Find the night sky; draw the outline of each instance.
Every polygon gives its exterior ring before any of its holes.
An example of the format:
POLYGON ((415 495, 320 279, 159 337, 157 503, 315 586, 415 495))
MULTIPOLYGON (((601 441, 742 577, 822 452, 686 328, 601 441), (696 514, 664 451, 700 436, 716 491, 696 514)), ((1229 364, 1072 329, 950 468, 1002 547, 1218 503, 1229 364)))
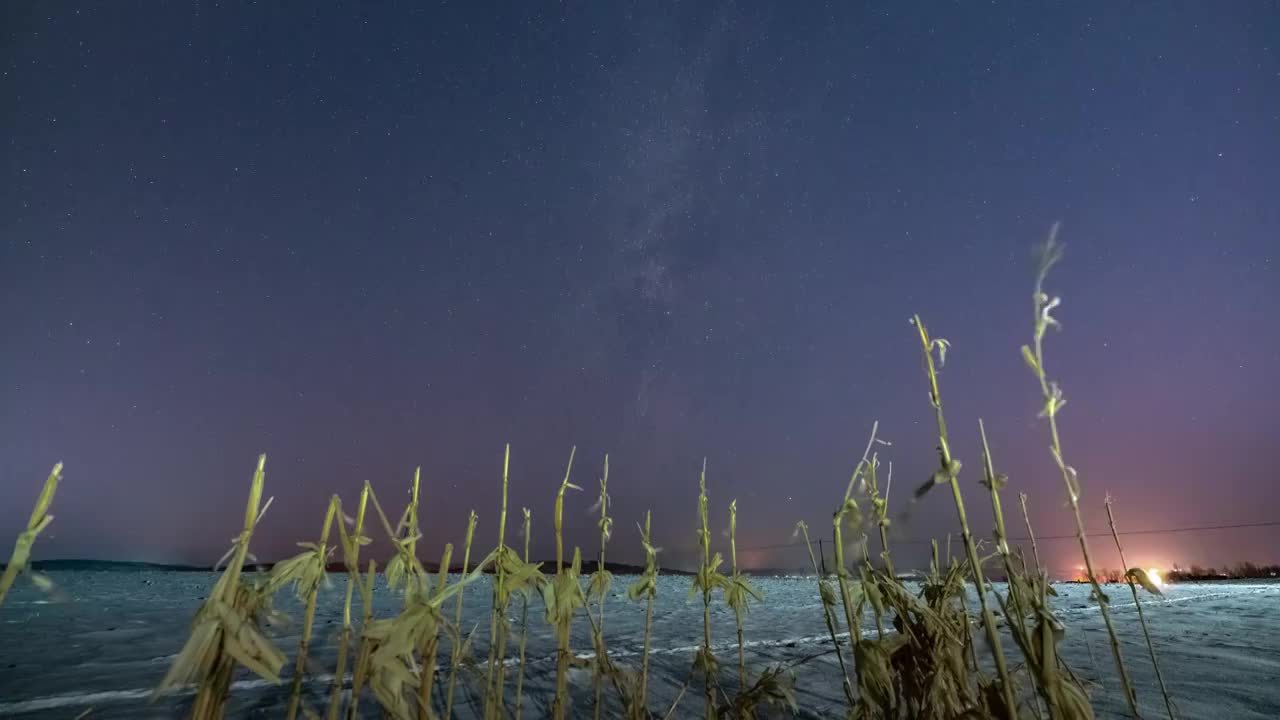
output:
MULTIPOLYGON (((495 542, 503 444, 511 442, 512 516, 533 509, 536 555, 550 557, 552 504, 571 446, 579 448, 573 479, 589 490, 566 503, 567 539, 594 553, 593 492, 605 452, 610 452, 617 560, 641 559, 634 523, 651 507, 664 564, 688 564, 695 544, 697 472, 705 455, 717 544, 736 496, 742 547, 786 544, 797 519, 829 538, 830 520, 875 419, 890 442, 895 509, 934 470, 936 437, 911 314, 952 343, 940 382, 973 524, 986 536, 991 514, 979 478, 978 417, 985 419, 998 468, 1011 476, 1006 508, 1027 491, 1039 534, 1066 534, 1072 527, 1038 414, 1039 390, 1017 351, 1032 333, 1033 248, 1059 220, 1068 253, 1048 288, 1065 299, 1046 354, 1070 401, 1061 418, 1066 456, 1080 470, 1089 529, 1106 530, 1102 499, 1110 491, 1123 529, 1277 521, 1280 452, 1274 375, 1280 358, 1280 8, 1267 2, 1138 4, 812 3, 9 3, 0 9, 0 538, 17 533, 50 466, 65 460, 67 473, 36 555, 204 563, 217 559, 238 527, 256 454, 267 452, 267 492, 277 498, 254 544, 260 558, 280 557, 316 536, 330 492, 353 504, 365 478, 398 514, 415 466, 422 465, 427 548, 460 541, 468 508, 477 508, 483 544, 495 542)), ((1276 562, 1280 527, 1129 537, 1130 564, 1276 562)), ((933 492, 894 526, 900 567, 923 564, 927 539, 957 528, 950 496, 933 492)), ((1054 574, 1070 574, 1079 557, 1069 541, 1044 542, 1054 574)), ((753 565, 803 565, 800 549, 745 551, 753 565)), ((1117 566, 1109 540, 1095 539, 1101 565, 1117 566)))

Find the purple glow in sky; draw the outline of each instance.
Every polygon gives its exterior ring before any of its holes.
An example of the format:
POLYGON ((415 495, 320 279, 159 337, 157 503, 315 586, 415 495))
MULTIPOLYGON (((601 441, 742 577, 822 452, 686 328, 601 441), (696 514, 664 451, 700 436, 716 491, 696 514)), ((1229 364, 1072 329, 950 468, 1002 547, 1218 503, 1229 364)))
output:
MULTIPOLYGON (((550 512, 570 446, 578 445, 575 481, 590 489, 608 451, 618 530, 612 556, 640 560, 633 524, 649 509, 668 565, 693 548, 698 469, 704 456, 716 522, 737 497, 742 546, 783 545, 800 519, 824 535, 874 419, 890 442, 897 504, 934 469, 936 436, 910 315, 953 343, 940 381, 974 525, 988 534, 976 422, 983 417, 1011 492, 1028 492, 1038 533, 1064 535, 1072 528, 1040 421, 1038 391, 1017 350, 1031 335, 1032 248, 1059 219, 1068 255, 1049 283, 1065 302, 1046 352, 1071 402, 1062 415, 1065 450, 1081 474, 1088 527, 1105 531, 1105 492, 1128 530, 1272 521, 1279 502, 1275 369, 1280 365, 1280 202, 1280 17, 1268 3, 1034 6, 1019 4, 527 4, 496 10, 469 4, 309 4, 6 3, 0 23, 4 138, 0 157, 0 539, 17 533, 50 465, 64 460, 67 474, 36 555, 212 563, 235 531, 256 454, 265 451, 273 507, 256 542, 259 557, 278 557, 315 534, 330 492, 353 504, 365 478, 397 509, 416 465, 423 466, 426 545, 459 540, 473 506, 486 544, 494 539, 503 444, 512 443, 512 508, 532 508, 538 555, 551 553, 550 512)), ((1139 565, 1275 562, 1280 526, 1129 537, 1125 552, 1139 565)), ((927 540, 957 527, 949 498, 934 492, 893 528, 903 567, 924 562, 927 540)), ((569 541, 594 549, 590 492, 569 499, 569 541)), ((798 548, 744 552, 750 564, 802 566, 798 548)), ((1071 542, 1045 541, 1055 574, 1069 574, 1077 563, 1071 542)))

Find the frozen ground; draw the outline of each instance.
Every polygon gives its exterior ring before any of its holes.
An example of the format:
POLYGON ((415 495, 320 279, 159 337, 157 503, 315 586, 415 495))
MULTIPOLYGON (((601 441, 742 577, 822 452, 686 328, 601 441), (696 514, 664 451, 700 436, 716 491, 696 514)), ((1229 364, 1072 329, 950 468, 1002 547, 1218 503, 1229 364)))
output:
MULTIPOLYGON (((91 718, 165 718, 179 715, 190 696, 181 694, 149 703, 147 698, 185 639, 191 616, 213 581, 211 574, 148 572, 62 572, 51 575, 59 590, 48 596, 22 581, 0 609, 0 717, 73 718, 92 708, 91 718)), ((1275 718, 1280 712, 1280 583, 1215 583, 1170 585, 1165 599, 1145 598, 1144 607, 1181 718, 1275 718)), ((767 599, 747 617, 748 663, 755 668, 818 653, 830 647, 813 578, 755 578, 767 599)), ((651 706, 664 709, 684 681, 701 629, 701 602, 686 601, 689 578, 663 576, 654 618, 651 663, 651 706)), ((1059 585, 1057 602, 1069 632, 1062 652, 1071 666, 1088 681, 1100 717, 1121 717, 1123 709, 1104 630, 1083 585, 1059 585)), ((1127 588, 1109 588, 1127 659, 1148 717, 1160 717, 1164 712, 1127 588)), ((553 641, 536 602, 530 610, 529 677, 526 683, 526 717, 545 717, 554 676, 553 641)), ((334 576, 317 612, 313 674, 320 679, 307 686, 312 707, 322 706, 333 665, 344 578, 334 576)), ((643 606, 626 600, 621 592, 630 579, 618 576, 606 614, 606 634, 612 658, 621 663, 638 664, 643 625, 643 606)), ((840 717, 842 699, 835 660, 829 656, 802 665, 796 680, 803 718, 840 717)), ((287 692, 246 676, 235 684, 230 707, 233 717, 280 717, 287 692)), ((477 625, 476 644, 484 652, 489 586, 479 582, 467 591, 464 629, 477 625)), ((713 615, 713 644, 728 670, 734 656, 732 615, 721 605, 713 615)), ((679 717, 701 714, 701 694, 695 687, 685 696, 679 717)), ((296 644, 296 628, 279 628, 278 645, 292 658, 296 644)), ((589 707, 590 679, 574 677, 577 708, 589 707)), ((396 601, 383 589, 376 595, 377 615, 391 616, 396 601)), ((590 645, 585 621, 575 627, 574 648, 585 651, 590 645)), ((277 606, 296 618, 302 615, 283 593, 277 606)), ((361 704, 374 718, 376 706, 370 699, 361 704)), ((518 605, 511 620, 519 625, 518 605)))

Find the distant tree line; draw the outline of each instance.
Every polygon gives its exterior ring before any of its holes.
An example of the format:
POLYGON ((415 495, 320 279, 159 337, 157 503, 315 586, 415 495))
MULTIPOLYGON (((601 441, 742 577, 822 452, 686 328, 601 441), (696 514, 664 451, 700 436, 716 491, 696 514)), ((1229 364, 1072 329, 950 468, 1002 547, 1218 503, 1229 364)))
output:
POLYGON ((1175 568, 1165 573, 1166 579, 1173 581, 1189 581, 1223 579, 1251 579, 1280 577, 1280 565, 1265 565, 1261 566, 1251 562, 1242 562, 1232 566, 1225 567, 1220 570, 1213 567, 1205 568, 1198 565, 1193 565, 1188 568, 1175 568))
MULTIPOLYGON (((1181 568, 1175 565, 1172 569, 1162 571, 1161 576, 1165 581, 1178 582, 1207 581, 1229 579, 1261 579, 1280 578, 1280 565, 1260 565, 1250 562, 1242 562, 1232 566, 1227 566, 1221 569, 1214 567, 1205 568, 1196 564, 1188 568, 1181 568)), ((1098 582, 1106 584, 1116 584, 1126 582, 1124 570, 1104 568, 1095 570, 1098 582)), ((1077 572, 1077 576, 1073 578, 1072 582, 1088 582, 1082 570, 1077 572)))

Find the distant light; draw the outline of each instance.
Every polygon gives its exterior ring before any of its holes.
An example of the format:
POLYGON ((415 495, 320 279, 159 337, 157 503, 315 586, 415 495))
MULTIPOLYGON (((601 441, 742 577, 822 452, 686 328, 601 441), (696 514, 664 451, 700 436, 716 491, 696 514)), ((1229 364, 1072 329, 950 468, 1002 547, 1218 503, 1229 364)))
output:
POLYGON ((1159 569, 1151 568, 1147 570, 1147 574, 1152 583, 1158 587, 1163 587, 1167 584, 1162 577, 1159 569))

